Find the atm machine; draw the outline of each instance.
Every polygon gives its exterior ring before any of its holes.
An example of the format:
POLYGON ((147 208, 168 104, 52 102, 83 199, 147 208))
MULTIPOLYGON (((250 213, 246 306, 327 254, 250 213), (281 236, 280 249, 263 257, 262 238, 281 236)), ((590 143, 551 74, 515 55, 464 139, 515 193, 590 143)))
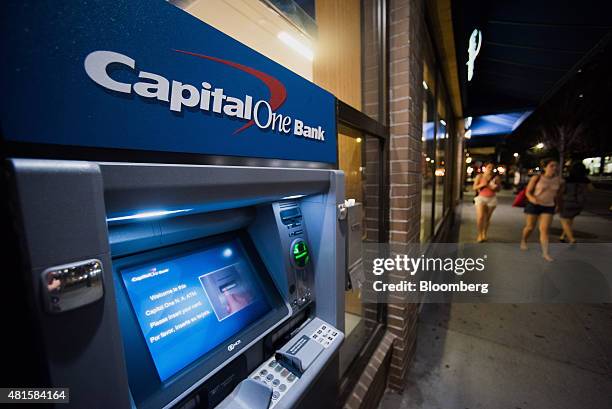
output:
MULTIPOLYGON (((48 2, 45 19, 25 24, 33 12, 28 1, 3 4, 4 11, 13 18, 3 34, 14 34, 0 84, 6 93, 0 107, 6 201, 16 251, 11 278, 19 277, 23 291, 13 295, 28 305, 33 331, 26 343, 35 350, 35 370, 46 387, 70 387, 70 408, 303 408, 335 406, 339 377, 338 352, 343 340, 344 273, 345 269, 344 183, 342 172, 334 169, 336 155, 335 102, 334 97, 164 1, 144 6, 121 0, 115 7, 48 2), (271 109, 295 122, 319 124, 318 139, 251 126, 241 138, 230 138, 238 125, 252 125, 247 118, 227 118, 186 109, 178 115, 161 102, 148 105, 144 98, 118 95, 143 76, 140 63, 109 66, 95 72, 107 75, 106 88, 92 76, 85 60, 96 48, 121 50, 116 53, 150 65, 160 60, 159 76, 184 75, 187 81, 205 73, 219 83, 226 82, 226 94, 254 82, 243 77, 265 70, 263 99, 271 109), (209 43, 214 60, 178 55, 165 42, 178 32, 185 48, 209 43), (75 39, 68 51, 52 47, 66 31, 75 39), (165 23, 147 32, 145 21, 162 17, 165 23), (285 101, 279 107, 272 96, 282 85, 285 101), (109 22, 128 31, 129 39, 124 38, 109 22), (72 21, 89 21, 89 25, 62 26, 72 21), (151 44, 162 47, 164 55, 157 57, 151 44), (45 87, 65 87, 60 96, 45 87), (166 57, 179 59, 177 66, 168 66, 166 57)), ((247 94, 255 100, 263 85, 259 83, 247 94)), ((189 106, 183 89, 180 103, 189 106)))
POLYGON ((338 218, 343 195, 343 177, 340 171, 284 168, 207 166, 28 159, 9 159, 24 251, 28 256, 28 277, 42 334, 41 346, 46 352, 51 385, 70 387, 74 403, 105 402, 104 407, 160 408, 165 407, 283 408, 310 407, 315 403, 334 402, 338 376, 338 349, 343 340, 342 323, 344 239, 338 218))

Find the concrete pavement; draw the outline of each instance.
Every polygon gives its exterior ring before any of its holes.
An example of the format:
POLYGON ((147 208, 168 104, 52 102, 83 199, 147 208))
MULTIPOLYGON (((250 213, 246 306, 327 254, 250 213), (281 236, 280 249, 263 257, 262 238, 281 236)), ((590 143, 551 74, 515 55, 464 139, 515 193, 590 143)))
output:
MULTIPOLYGON (((608 304, 455 304, 425 304, 419 318, 416 356, 403 393, 386 392, 379 409, 434 409, 475 408, 492 409, 503 408, 612 409, 612 307, 608 304)), ((512 195, 507 192, 500 195, 500 205, 494 214, 489 236, 489 242, 518 243, 523 220, 522 209, 511 208, 512 195)), ((577 236, 580 242, 596 243, 612 241, 612 220, 587 212, 576 219, 577 236)), ((462 210, 462 221, 459 237, 460 242, 473 242, 475 238, 475 216, 470 197, 466 197, 462 210)), ((561 232, 557 218, 553 225, 553 235, 561 232)), ((537 230, 531 239, 533 250, 537 249, 537 230)))

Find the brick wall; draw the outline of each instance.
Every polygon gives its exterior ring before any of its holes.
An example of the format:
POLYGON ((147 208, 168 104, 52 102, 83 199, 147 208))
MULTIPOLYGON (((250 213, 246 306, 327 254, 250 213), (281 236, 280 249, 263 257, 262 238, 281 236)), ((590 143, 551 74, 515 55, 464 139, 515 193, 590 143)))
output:
POLYGON ((377 408, 381 396, 385 389, 391 360, 393 345, 395 338, 391 333, 386 333, 375 353, 371 357, 361 377, 344 406, 344 409, 371 408, 377 408))
MULTIPOLYGON (((421 174, 420 169, 422 122, 423 41, 425 36, 424 0, 391 0, 389 4, 389 58, 390 82, 389 99, 391 144, 390 149, 390 241, 392 252, 406 253, 406 243, 418 243, 420 231, 421 174)), ((417 329, 417 305, 408 303, 401 295, 389 300, 387 320, 388 330, 395 338, 389 372, 388 384, 392 389, 401 390, 405 387, 404 382, 415 352, 417 329)), ((400 274, 390 275, 390 280, 399 281, 406 278, 400 274)))
MULTIPOLYGON (((418 243, 420 238, 421 163, 423 54, 422 43, 425 37, 424 0, 389 0, 388 28, 389 32, 389 108, 390 142, 389 161, 390 179, 389 240, 392 252, 407 253, 406 244, 418 243)), ((390 296, 387 312, 387 331, 345 404, 345 409, 363 409, 376 408, 386 386, 402 391, 416 349, 417 321, 417 305, 410 303, 403 297, 390 296)), ((365 0, 364 15, 364 37, 363 104, 365 113, 384 123, 385 121, 377 118, 378 108, 378 58, 375 35, 370 31, 374 25, 367 22, 374 16, 368 14, 368 5, 376 0, 365 0)), ((368 239, 376 240, 378 233, 378 159, 381 155, 377 139, 366 137, 366 193, 365 197, 366 231, 368 239)), ((376 305, 364 304, 364 316, 368 325, 376 325, 376 305)), ((388 276, 389 282, 396 282, 407 278, 399 273, 388 276)))

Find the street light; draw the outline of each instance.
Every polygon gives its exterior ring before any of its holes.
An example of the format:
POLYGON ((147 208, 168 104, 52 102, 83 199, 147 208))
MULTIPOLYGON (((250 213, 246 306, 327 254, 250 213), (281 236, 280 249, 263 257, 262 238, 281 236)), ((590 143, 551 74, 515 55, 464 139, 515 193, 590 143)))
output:
POLYGON ((537 149, 543 149, 545 146, 545 144, 541 142, 535 145, 536 150, 537 149))
POLYGON ((519 156, 519 153, 517 152, 516 152, 512 155, 516 158, 520 157, 519 156))

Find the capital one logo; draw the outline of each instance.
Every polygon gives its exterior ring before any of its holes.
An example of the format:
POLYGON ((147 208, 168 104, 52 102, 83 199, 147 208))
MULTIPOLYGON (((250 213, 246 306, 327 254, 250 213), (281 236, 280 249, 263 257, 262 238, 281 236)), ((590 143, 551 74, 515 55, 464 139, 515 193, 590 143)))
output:
POLYGON ((227 346, 227 350, 231 352, 238 346, 241 344, 241 340, 240 339, 235 342, 230 344, 227 346))
POLYGON ((325 130, 320 126, 307 125, 301 120, 292 118, 288 115, 279 114, 276 110, 284 104, 287 98, 287 91, 283 83, 270 75, 238 63, 210 56, 179 50, 173 50, 179 53, 215 62, 251 75, 265 84, 269 91, 269 100, 254 101, 253 96, 247 93, 239 97, 226 95, 222 87, 215 87, 209 82, 203 81, 197 86, 176 80, 170 80, 162 75, 150 72, 137 70, 135 60, 126 55, 111 51, 99 50, 91 53, 85 58, 84 67, 87 74, 93 81, 104 88, 118 93, 129 94, 134 93, 142 97, 154 99, 168 104, 170 111, 181 113, 185 107, 220 114, 224 116, 247 121, 232 133, 235 135, 254 125, 261 129, 275 131, 281 134, 292 134, 296 136, 321 141, 325 140, 325 130), (120 65, 133 71, 138 71, 138 82, 132 83, 118 81, 111 76, 108 69, 111 64, 120 65))

